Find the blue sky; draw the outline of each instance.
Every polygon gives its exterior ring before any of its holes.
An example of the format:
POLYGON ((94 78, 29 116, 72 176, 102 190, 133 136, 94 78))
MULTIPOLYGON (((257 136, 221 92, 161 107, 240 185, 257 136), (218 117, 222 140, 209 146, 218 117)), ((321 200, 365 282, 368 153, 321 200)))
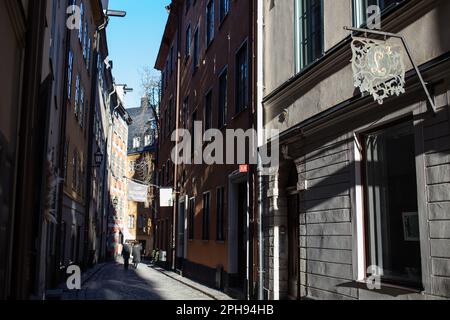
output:
POLYGON ((145 66, 149 66, 153 69, 168 15, 165 6, 169 4, 171 0, 110 0, 109 9, 128 11, 126 18, 118 18, 112 17, 108 26, 109 59, 113 61, 113 74, 117 83, 122 84, 124 83, 133 88, 135 92, 127 94, 126 101, 127 108, 140 106, 140 98, 143 92, 140 86, 140 70, 145 66))

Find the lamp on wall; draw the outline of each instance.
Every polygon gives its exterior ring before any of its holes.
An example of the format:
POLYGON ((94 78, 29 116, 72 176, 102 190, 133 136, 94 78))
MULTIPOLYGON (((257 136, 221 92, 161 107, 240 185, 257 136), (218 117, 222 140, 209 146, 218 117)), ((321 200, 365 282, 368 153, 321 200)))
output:
POLYGON ((94 160, 95 164, 94 167, 100 167, 100 166, 103 161, 103 155, 99 147, 97 151, 94 155, 94 160))

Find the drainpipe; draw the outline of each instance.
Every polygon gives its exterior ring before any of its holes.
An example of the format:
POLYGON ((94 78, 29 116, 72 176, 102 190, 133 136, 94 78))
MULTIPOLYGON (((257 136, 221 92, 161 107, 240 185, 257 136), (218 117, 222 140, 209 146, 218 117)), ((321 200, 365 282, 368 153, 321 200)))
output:
MULTIPOLYGON (((262 101, 264 92, 263 57, 264 59, 263 48, 263 35, 264 21, 263 16, 264 4, 263 0, 257 0, 257 39, 256 43, 257 47, 257 121, 257 133, 258 151, 264 144, 264 132, 263 134, 264 122, 263 108, 262 101)), ((258 236, 259 240, 258 253, 258 266, 259 270, 258 275, 259 280, 258 289, 258 300, 264 300, 264 245, 263 222, 263 186, 262 163, 260 152, 258 152, 258 236)))

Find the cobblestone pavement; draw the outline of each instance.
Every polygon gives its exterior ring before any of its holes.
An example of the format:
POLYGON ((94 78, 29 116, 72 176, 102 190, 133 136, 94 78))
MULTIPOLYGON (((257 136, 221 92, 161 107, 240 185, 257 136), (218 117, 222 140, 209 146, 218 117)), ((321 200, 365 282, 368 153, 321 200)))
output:
POLYGON ((65 292, 63 296, 63 300, 211 300, 212 298, 198 290, 194 289, 155 270, 146 264, 140 264, 137 270, 130 266, 130 270, 125 270, 122 263, 117 262, 105 264, 86 281, 82 286, 81 290, 75 291, 65 292))

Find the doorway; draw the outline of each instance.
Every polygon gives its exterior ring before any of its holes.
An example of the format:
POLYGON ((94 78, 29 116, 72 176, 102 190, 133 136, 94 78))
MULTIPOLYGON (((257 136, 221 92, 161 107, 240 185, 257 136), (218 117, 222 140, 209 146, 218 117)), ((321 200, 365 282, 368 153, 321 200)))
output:
POLYGON ((238 250, 237 254, 238 260, 238 284, 237 282, 239 288, 245 288, 246 281, 247 277, 247 252, 248 248, 247 221, 247 213, 248 209, 247 200, 247 182, 242 182, 244 183, 239 183, 237 187, 238 191, 237 203, 238 205, 237 209, 238 223, 238 250))
POLYGON ((227 287, 233 291, 233 295, 241 298, 245 298, 250 277, 249 262, 250 257, 249 254, 249 234, 248 229, 249 225, 248 190, 247 174, 236 172, 229 176, 228 193, 228 238, 228 270, 229 278, 227 287))

